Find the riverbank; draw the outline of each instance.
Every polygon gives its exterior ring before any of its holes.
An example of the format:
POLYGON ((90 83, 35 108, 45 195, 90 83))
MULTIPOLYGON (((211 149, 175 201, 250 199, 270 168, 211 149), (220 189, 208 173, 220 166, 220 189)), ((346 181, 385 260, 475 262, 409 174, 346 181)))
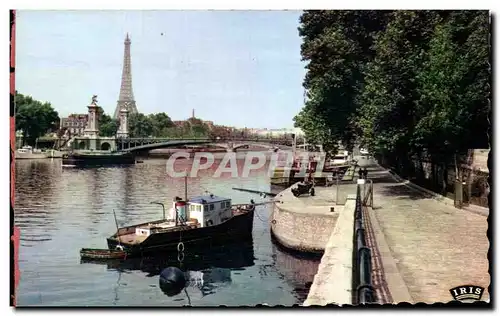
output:
MULTIPOLYGON (((271 233, 277 242, 288 249, 304 253, 313 253, 323 255, 306 300, 303 306, 333 304, 352 304, 352 256, 355 200, 356 184, 351 182, 339 185, 338 190, 336 186, 328 187, 316 187, 315 196, 305 195, 297 198, 292 194, 291 187, 277 194, 271 218, 271 233)), ((354 175, 354 169, 350 172, 351 180, 354 175)))
POLYGON ((303 305, 305 306, 334 304, 339 305, 352 304, 352 281, 353 273, 352 269, 353 255, 353 241, 354 225, 355 203, 356 195, 351 194, 338 218, 336 225, 326 245, 324 254, 322 258, 309 293, 307 298, 303 305))
POLYGON ((271 233, 278 243, 291 250, 318 254, 323 252, 329 237, 335 226, 341 206, 335 206, 336 212, 331 210, 332 202, 327 190, 322 190, 316 189, 316 196, 312 197, 303 197, 295 198, 289 188, 278 195, 271 216, 271 233), (311 227, 316 227, 312 231, 311 227))
POLYGON ((315 254, 322 254, 325 250, 327 244, 335 226, 339 214, 342 210, 347 199, 348 195, 356 192, 356 184, 353 182, 358 165, 353 165, 347 171, 338 183, 327 187, 315 186, 315 196, 311 196, 307 194, 297 197, 292 194, 291 190, 296 184, 291 186, 277 194, 271 216, 271 233, 273 238, 281 245, 293 251, 315 254), (311 231, 311 227, 316 228, 311 231))

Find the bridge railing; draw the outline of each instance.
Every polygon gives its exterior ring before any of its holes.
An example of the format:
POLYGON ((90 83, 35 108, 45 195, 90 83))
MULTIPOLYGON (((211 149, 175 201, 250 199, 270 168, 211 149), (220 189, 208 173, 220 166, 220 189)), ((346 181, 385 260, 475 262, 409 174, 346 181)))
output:
POLYGON ((265 142, 273 144, 291 145, 292 141, 291 139, 271 138, 256 138, 232 137, 220 138, 198 137, 179 137, 165 138, 129 138, 117 139, 118 142, 123 142, 128 143, 132 142, 135 143, 150 143, 162 141, 176 141, 181 140, 204 141, 210 141, 216 143, 239 142, 265 142))
MULTIPOLYGON (((218 138, 216 139, 208 137, 160 137, 156 138, 152 137, 129 137, 125 138, 115 138, 114 140, 117 150, 129 149, 135 147, 172 141, 191 141, 195 142, 199 141, 215 143, 234 143, 243 142, 268 143, 274 145, 281 145, 292 146, 292 140, 284 138, 271 138, 239 137, 234 137, 218 138)), ((74 137, 72 140, 74 149, 78 149, 81 141, 87 142, 89 138, 83 137, 74 137)), ((108 138, 107 141, 113 141, 112 139, 108 138)))
POLYGON ((363 203, 361 191, 361 184, 358 184, 357 187, 355 213, 354 230, 353 241, 354 245, 353 250, 353 288, 355 295, 353 295, 353 304, 361 304, 372 303, 376 301, 375 294, 372 284, 371 249, 367 247, 363 222, 363 203))

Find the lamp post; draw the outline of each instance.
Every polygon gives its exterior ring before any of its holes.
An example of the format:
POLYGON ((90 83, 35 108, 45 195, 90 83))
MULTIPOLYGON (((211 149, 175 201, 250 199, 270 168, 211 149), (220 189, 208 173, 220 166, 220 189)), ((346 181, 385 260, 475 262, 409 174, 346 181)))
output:
POLYGON ((338 205, 339 189, 339 174, 337 170, 336 175, 336 187, 337 185, 336 190, 336 205, 338 205))

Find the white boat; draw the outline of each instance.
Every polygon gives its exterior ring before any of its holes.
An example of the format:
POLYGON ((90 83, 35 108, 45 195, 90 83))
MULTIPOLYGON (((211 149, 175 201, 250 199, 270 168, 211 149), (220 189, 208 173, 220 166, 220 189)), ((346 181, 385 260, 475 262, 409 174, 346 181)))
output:
POLYGON ((38 149, 34 149, 33 147, 29 146, 23 146, 23 147, 16 150, 15 155, 15 159, 46 159, 47 157, 45 153, 38 149))
POLYGON ((44 151, 34 148, 30 146, 23 146, 23 147, 16 150, 15 155, 15 159, 37 159, 58 158, 62 158, 62 152, 54 150, 44 151))
MULTIPOLYGON (((125 227, 117 228, 117 232, 107 239, 109 251, 119 248, 126 251, 129 257, 142 255, 148 253, 158 253, 172 251, 176 253, 182 250, 185 243, 191 250, 198 249, 204 249, 208 246, 219 244, 224 244, 238 240, 244 241, 252 236, 253 223, 255 204, 252 199, 251 204, 232 204, 232 199, 210 195, 192 197, 188 200, 176 197, 168 215, 164 213, 163 219, 125 227)), ((164 204, 157 202, 152 204, 160 204, 164 210, 164 204)))
POLYGON ((347 165, 349 162, 349 152, 347 151, 341 151, 331 159, 330 158, 329 165, 347 165))

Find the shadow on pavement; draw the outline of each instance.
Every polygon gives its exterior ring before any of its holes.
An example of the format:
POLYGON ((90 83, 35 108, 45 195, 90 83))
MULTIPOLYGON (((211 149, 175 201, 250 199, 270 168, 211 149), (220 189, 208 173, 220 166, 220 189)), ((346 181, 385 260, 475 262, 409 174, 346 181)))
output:
POLYGON ((379 187, 378 191, 381 195, 393 198, 401 199, 405 199, 416 200, 423 199, 432 198, 432 196, 428 194, 421 192, 415 190, 402 183, 397 182, 387 169, 385 169, 370 159, 360 160, 359 163, 362 168, 366 168, 368 172, 368 179, 372 181, 375 184, 386 184, 379 187))
POLYGON ((427 194, 416 191, 415 190, 410 188, 403 184, 397 184, 395 185, 383 187, 379 192, 384 196, 391 197, 396 197, 399 199, 409 199, 413 200, 426 199, 431 198, 431 196, 427 194))
POLYGON ((397 184, 397 183, 388 173, 380 174, 374 174, 370 175, 370 171, 368 169, 368 179, 372 181, 375 184, 385 183, 386 184, 397 184))

